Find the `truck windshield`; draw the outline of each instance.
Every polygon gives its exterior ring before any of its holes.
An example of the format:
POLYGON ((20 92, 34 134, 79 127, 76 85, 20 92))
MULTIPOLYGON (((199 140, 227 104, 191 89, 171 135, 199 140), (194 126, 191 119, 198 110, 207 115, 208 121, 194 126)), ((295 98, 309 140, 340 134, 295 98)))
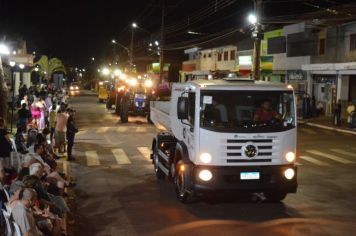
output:
POLYGON ((287 130, 295 127, 294 97, 292 91, 202 91, 200 103, 200 126, 203 128, 224 132, 277 132, 287 130))

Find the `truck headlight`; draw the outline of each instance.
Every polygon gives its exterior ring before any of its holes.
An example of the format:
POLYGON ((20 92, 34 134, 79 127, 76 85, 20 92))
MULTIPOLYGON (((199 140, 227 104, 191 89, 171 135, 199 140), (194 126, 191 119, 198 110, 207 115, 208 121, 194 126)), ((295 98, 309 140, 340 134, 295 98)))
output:
POLYGON ((204 163, 210 163, 212 158, 210 154, 208 153, 202 153, 200 156, 200 160, 204 163))
POLYGON ((293 152, 288 152, 287 154, 286 152, 285 159, 289 162, 293 162, 295 159, 295 153, 293 152))
POLYGON ((213 175, 212 174, 209 170, 203 170, 199 172, 199 178, 204 181, 208 181, 212 179, 213 175))
POLYGON ((70 90, 73 90, 75 88, 72 86, 70 86, 70 90))
POLYGON ((290 168, 289 168, 285 170, 284 173, 285 178, 289 180, 293 179, 294 175, 295 177, 295 173, 294 169, 290 168))

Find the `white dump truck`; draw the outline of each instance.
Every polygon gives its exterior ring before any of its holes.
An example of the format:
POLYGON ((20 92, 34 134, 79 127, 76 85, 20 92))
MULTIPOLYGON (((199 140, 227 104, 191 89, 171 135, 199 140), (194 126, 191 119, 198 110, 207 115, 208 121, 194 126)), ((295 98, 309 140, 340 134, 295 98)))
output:
POLYGON ((152 157, 155 173, 158 179, 167 178, 173 180, 175 186, 177 197, 181 202, 188 202, 191 197, 212 192, 233 193, 238 192, 263 193, 268 201, 279 201, 284 199, 288 193, 295 193, 297 189, 296 142, 296 131, 297 125, 295 99, 292 87, 288 85, 247 80, 199 80, 173 84, 171 101, 151 101, 151 120, 160 131, 154 138, 152 144, 152 157))

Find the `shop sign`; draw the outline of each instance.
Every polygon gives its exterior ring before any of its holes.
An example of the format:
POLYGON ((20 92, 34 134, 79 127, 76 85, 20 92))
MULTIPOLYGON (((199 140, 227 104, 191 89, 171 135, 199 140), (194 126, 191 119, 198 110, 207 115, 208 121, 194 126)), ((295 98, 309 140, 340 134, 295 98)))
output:
POLYGON ((288 70, 287 73, 289 82, 291 80, 306 80, 306 72, 301 70, 288 70))

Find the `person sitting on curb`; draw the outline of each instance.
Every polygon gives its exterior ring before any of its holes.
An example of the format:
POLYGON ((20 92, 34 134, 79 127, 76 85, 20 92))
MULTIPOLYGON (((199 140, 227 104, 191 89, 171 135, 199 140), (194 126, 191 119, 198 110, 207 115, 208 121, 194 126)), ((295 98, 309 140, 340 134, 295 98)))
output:
POLYGON ((353 101, 350 101, 346 110, 348 115, 347 119, 347 123, 348 123, 350 128, 352 129, 355 128, 355 118, 356 110, 355 105, 351 102, 353 101))

